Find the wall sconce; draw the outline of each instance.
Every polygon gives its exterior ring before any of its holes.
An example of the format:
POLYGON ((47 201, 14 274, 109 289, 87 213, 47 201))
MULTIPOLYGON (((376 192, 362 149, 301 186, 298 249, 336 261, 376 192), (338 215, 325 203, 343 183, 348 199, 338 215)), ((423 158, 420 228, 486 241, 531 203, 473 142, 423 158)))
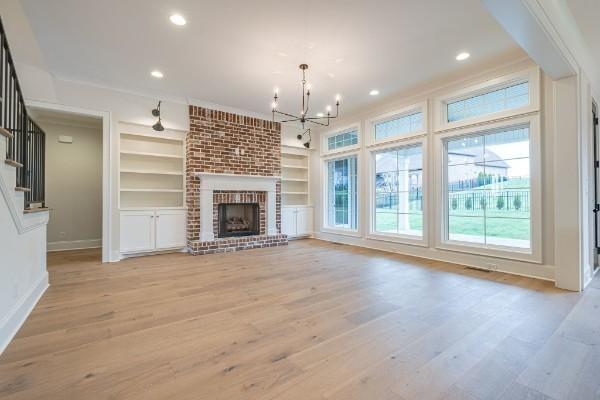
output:
POLYGON ((161 113, 160 109, 161 105, 160 99, 156 108, 152 110, 152 115, 158 117, 158 121, 151 127, 156 131, 160 131, 158 132, 164 131, 164 128, 161 122, 161 113))
POLYGON ((310 144, 312 139, 310 129, 308 129, 302 133, 297 135, 297 139, 303 141, 301 140, 305 140, 303 144, 304 147, 308 149, 310 148, 310 144))

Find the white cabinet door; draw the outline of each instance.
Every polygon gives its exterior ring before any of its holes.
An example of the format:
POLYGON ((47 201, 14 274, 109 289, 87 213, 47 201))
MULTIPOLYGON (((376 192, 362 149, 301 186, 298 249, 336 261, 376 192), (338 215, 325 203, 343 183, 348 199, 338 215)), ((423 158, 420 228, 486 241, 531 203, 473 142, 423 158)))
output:
POLYGON ((311 235, 313 228, 313 212, 311 207, 299 207, 297 210, 297 235, 302 236, 311 235))
POLYGON ((186 243, 186 214, 185 210, 156 210, 156 250, 181 247, 185 247, 186 243))
POLYGON ((155 246, 155 215, 154 211, 124 211, 120 213, 120 249, 121 253, 127 253, 149 251, 153 250, 155 246))
POLYGON ((282 233, 291 236, 296 236, 296 208, 286 207, 282 207, 281 224, 281 229, 282 233))

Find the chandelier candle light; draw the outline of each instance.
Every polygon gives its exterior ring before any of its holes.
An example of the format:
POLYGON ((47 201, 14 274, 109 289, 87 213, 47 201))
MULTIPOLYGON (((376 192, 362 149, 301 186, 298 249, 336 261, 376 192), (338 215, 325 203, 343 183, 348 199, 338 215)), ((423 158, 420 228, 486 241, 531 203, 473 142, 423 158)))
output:
POLYGON ((284 120, 278 122, 284 123, 293 122, 299 122, 305 131, 297 136, 298 140, 302 140, 306 135, 308 139, 304 144, 305 148, 310 148, 311 136, 310 128, 306 128, 307 123, 311 123, 316 125, 325 127, 329 126, 330 120, 337 118, 339 114, 340 96, 336 95, 336 114, 331 116, 331 107, 327 106, 326 115, 318 114, 314 117, 308 117, 310 93, 310 85, 307 84, 306 79, 306 71, 308 68, 308 64, 302 64, 298 67, 302 70, 302 87, 303 91, 302 98, 302 109, 299 116, 292 114, 283 112, 278 110, 278 92, 276 88, 272 105, 273 121, 275 121, 275 116, 279 115, 291 118, 284 120))

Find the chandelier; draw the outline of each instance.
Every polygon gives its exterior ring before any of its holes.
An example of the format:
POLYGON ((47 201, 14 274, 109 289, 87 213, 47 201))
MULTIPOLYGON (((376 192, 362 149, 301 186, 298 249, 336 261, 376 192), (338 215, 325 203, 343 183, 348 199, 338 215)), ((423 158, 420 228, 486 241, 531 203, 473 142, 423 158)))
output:
POLYGON ((273 121, 275 121, 277 115, 290 118, 278 122, 283 123, 299 122, 304 130, 302 134, 297 135, 298 140, 302 140, 305 139, 304 145, 306 148, 310 148, 311 138, 310 128, 305 127, 310 123, 315 125, 325 127, 329 126, 330 120, 337 118, 339 113, 340 98, 338 94, 335 99, 336 111, 335 115, 331 115, 332 110, 330 106, 327 106, 326 111, 326 115, 318 114, 313 117, 308 117, 310 94, 310 85, 307 84, 306 79, 306 71, 308 68, 308 64, 302 64, 298 67, 302 70, 302 108, 299 116, 292 114, 283 112, 278 110, 278 92, 276 88, 272 107, 273 121))

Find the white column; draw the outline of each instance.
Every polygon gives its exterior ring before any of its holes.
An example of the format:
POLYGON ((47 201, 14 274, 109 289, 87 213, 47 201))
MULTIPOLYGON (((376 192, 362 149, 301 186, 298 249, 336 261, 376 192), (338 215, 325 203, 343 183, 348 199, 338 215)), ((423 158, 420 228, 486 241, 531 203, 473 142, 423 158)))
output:
POLYGON ((213 190, 207 189, 200 189, 200 241, 210 241, 214 240, 213 219, 213 190))
POLYGON ((267 235, 274 235, 278 234, 276 223, 276 191, 274 190, 267 191, 266 208, 266 215, 267 235))

